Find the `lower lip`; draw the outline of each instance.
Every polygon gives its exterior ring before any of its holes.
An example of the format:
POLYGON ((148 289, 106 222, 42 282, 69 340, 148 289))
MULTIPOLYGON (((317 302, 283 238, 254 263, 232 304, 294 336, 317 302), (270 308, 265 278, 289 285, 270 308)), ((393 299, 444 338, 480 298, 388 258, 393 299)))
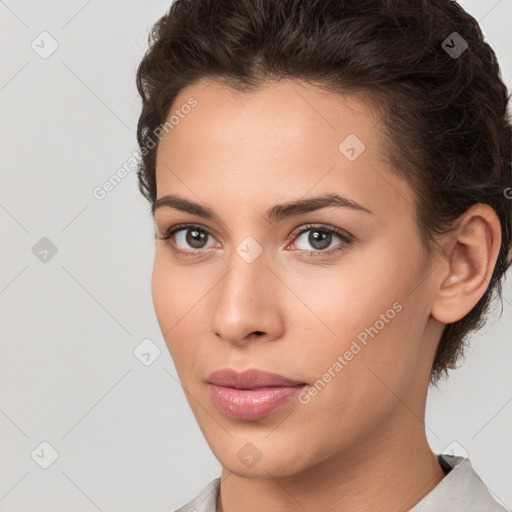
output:
POLYGON ((250 389, 238 389, 210 384, 208 385, 213 402, 218 409, 227 416, 232 418, 244 420, 255 420, 266 416, 299 394, 305 385, 295 386, 290 386, 270 387, 250 389))

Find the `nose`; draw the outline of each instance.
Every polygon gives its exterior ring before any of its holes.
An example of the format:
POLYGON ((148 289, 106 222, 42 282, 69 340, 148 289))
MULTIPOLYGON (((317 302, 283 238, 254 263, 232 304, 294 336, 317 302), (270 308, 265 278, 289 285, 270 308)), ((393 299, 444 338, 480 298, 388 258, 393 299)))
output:
POLYGON ((247 261, 235 251, 230 261, 230 267, 224 277, 215 288, 213 300, 215 304, 211 320, 213 333, 219 338, 230 344, 240 347, 251 343, 272 341, 281 337, 284 324, 282 305, 280 299, 283 285, 275 276, 268 266, 268 262, 263 253, 251 262, 247 261))

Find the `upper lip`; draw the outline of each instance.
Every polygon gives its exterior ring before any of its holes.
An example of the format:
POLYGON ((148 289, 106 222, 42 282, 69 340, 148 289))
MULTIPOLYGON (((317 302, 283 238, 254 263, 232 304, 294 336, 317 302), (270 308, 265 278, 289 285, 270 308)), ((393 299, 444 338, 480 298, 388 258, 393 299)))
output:
POLYGON ((282 376, 278 374, 253 368, 240 372, 230 368, 224 368, 213 372, 206 378, 207 382, 212 384, 239 389, 248 389, 264 387, 295 386, 301 385, 305 383, 282 376))

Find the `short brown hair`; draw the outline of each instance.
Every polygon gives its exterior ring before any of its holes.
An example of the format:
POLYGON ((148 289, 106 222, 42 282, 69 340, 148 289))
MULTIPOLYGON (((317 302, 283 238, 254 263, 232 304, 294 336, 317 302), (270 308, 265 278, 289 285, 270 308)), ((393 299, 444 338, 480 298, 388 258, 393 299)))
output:
POLYGON ((502 237, 498 258, 487 290, 472 310, 461 319, 445 326, 436 352, 430 383, 436 383, 443 372, 455 367, 470 332, 483 327, 494 289, 502 297, 501 281, 510 264, 512 171, 511 122, 508 106, 510 95, 501 77, 496 55, 484 39, 478 22, 453 0, 176 0, 165 15, 154 25, 149 35, 149 47, 137 70, 137 86, 142 99, 142 109, 137 128, 137 139, 143 155, 138 171, 139 189, 153 207, 156 199, 156 154, 158 146, 150 142, 155 131, 164 124, 175 97, 184 87, 204 78, 215 80, 241 92, 252 92, 267 81, 293 77, 341 94, 369 93, 385 127, 389 143, 388 156, 396 171, 415 190, 417 222, 425 254, 431 257, 436 236, 457 228, 456 219, 475 203, 485 203, 493 208, 500 220, 502 237))

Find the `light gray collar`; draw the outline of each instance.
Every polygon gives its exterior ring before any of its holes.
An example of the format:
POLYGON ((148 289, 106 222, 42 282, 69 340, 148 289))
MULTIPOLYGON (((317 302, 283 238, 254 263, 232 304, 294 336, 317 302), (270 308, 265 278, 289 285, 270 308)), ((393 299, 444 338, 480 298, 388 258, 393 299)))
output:
MULTIPOLYGON (((510 512, 495 501, 491 494, 475 471, 467 458, 443 454, 438 456, 438 461, 445 471, 450 471, 433 490, 408 512, 451 512, 455 511, 474 512, 510 512)), ((204 488, 197 497, 175 512, 216 512, 216 505, 220 489, 221 477, 217 477, 204 488)))

